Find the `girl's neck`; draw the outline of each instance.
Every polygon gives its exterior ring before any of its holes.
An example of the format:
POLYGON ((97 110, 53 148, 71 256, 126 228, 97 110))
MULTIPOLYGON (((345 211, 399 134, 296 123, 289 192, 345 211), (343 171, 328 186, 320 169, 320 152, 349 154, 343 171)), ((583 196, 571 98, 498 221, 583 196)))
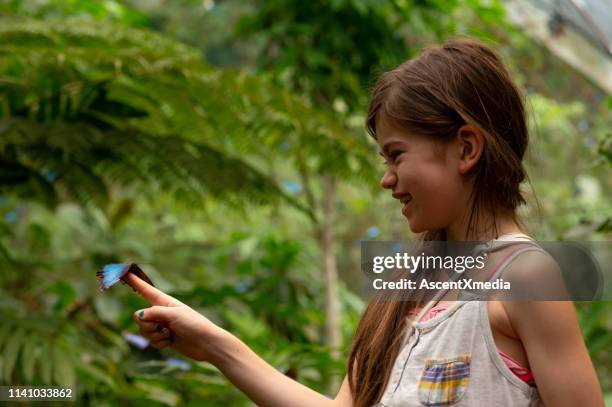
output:
POLYGON ((514 233, 523 233, 520 227, 513 212, 511 211, 505 211, 496 216, 495 226, 493 228, 493 218, 491 215, 478 219, 468 233, 468 221, 467 217, 450 225, 445 229, 447 240, 462 241, 468 240, 477 241, 486 241, 497 238, 503 234, 514 233))

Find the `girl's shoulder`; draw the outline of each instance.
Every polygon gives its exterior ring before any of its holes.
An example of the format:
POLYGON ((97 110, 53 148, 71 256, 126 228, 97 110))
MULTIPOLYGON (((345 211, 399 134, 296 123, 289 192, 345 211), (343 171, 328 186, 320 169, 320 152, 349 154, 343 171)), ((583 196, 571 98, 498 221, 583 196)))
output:
MULTIPOLYGON (((527 288, 542 279, 552 278, 554 280, 561 276, 559 266, 555 259, 533 238, 524 233, 507 233, 489 242, 488 254, 492 255, 492 262, 499 277, 503 276, 504 280, 515 279, 517 284, 522 288, 527 288)), ((539 289, 543 286, 535 285, 539 289)))

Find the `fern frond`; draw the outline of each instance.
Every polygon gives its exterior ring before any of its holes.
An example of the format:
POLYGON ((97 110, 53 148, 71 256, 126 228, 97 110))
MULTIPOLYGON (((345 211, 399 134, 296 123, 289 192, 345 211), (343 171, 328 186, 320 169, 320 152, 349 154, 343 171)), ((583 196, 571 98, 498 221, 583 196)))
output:
MULTIPOLYGON (((282 196, 299 206, 294 199, 284 195, 273 179, 265 175, 272 154, 306 163, 316 172, 333 172, 345 178, 372 178, 371 145, 336 123, 333 116, 310 106, 308 102, 272 85, 260 78, 237 71, 212 69, 202 61, 197 50, 148 31, 105 23, 69 19, 46 21, 16 20, 11 22, 4 19, 0 25, 0 118, 18 118, 47 126, 64 126, 65 140, 71 139, 64 151, 88 142, 91 131, 84 131, 80 141, 67 134, 79 132, 83 125, 107 134, 122 134, 143 141, 140 164, 130 161, 136 171, 148 179, 159 176, 163 185, 171 187, 169 180, 191 176, 177 182, 176 192, 190 196, 195 192, 206 192, 225 197, 234 202, 266 202, 282 196), (185 160, 199 157, 209 165, 185 160), (145 157, 143 150, 160 153, 145 157), (165 151, 177 156, 179 161, 165 151)), ((79 179, 87 178, 87 165, 100 160, 95 154, 90 154, 79 170, 74 161, 72 166, 79 179)), ((114 138, 110 137, 102 152, 110 156, 123 156, 114 138)), ((82 191, 86 197, 96 197, 96 191, 82 191)), ((101 185, 94 187, 101 194, 101 185)))

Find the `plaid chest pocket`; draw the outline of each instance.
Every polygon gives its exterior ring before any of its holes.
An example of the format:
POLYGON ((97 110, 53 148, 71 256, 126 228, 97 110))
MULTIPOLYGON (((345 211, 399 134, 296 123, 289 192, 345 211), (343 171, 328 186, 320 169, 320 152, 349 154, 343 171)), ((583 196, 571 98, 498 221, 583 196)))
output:
POLYGON ((425 366, 418 384, 418 396, 421 404, 427 406, 441 406, 454 404, 462 398, 467 388, 469 382, 471 355, 462 355, 457 357, 445 359, 426 359, 425 366))

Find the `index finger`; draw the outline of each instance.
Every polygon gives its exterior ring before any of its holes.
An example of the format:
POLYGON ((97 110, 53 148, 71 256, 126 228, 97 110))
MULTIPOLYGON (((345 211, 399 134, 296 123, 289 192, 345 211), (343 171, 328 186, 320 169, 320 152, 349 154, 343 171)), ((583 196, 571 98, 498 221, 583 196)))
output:
POLYGON ((177 300, 149 284, 131 273, 128 273, 121 279, 129 285, 152 305, 167 306, 171 306, 176 304, 177 300))

